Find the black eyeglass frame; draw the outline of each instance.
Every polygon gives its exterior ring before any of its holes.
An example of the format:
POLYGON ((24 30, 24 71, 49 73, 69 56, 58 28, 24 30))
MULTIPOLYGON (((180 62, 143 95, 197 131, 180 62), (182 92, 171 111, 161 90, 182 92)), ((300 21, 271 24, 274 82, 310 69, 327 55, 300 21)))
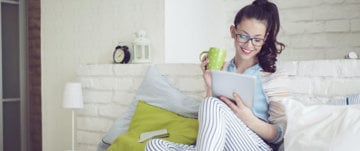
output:
POLYGON ((266 40, 265 38, 251 38, 250 36, 243 34, 239 33, 235 30, 234 29, 235 35, 235 37, 236 41, 242 44, 244 44, 250 41, 252 41, 250 42, 254 45, 253 46, 259 47, 263 45, 264 45, 264 44, 266 40), (241 39, 245 41, 240 41, 241 39), (258 42, 256 41, 260 41, 260 43, 258 42))

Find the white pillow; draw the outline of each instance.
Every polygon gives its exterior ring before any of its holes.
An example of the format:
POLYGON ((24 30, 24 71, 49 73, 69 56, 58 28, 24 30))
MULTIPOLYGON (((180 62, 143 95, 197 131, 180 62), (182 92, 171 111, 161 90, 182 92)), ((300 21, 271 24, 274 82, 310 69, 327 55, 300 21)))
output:
POLYGON ((105 151, 119 135, 127 132, 130 122, 136 108, 138 100, 143 100, 149 104, 174 112, 187 117, 197 118, 198 109, 200 102, 199 100, 196 100, 184 94, 168 82, 167 78, 161 75, 154 65, 150 65, 142 83, 138 89, 136 95, 133 100, 127 111, 118 118, 103 138, 99 143, 97 151, 105 151))
POLYGON ((282 101, 286 109, 287 121, 287 128, 284 139, 285 150, 298 151, 310 150, 323 151, 344 151, 359 150, 360 146, 359 140, 360 138, 360 105, 350 105, 346 106, 332 105, 311 105, 307 106, 299 102, 299 100, 295 98, 287 98, 282 101))

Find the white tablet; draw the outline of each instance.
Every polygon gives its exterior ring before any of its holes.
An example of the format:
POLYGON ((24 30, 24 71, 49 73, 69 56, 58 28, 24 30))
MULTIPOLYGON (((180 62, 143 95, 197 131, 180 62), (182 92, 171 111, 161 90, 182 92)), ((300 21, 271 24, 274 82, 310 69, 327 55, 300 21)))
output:
POLYGON ((235 73, 223 71, 211 71, 212 87, 212 94, 214 97, 225 96, 231 99, 232 100, 234 100, 232 93, 235 92, 242 98, 244 104, 250 108, 251 108, 253 103, 255 90, 256 81, 255 77, 252 77, 252 76, 235 73))

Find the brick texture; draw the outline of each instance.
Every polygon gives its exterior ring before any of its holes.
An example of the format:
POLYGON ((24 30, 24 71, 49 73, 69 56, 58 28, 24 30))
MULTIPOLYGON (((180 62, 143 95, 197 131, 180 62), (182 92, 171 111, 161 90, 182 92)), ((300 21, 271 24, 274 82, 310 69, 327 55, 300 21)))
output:
POLYGON ((360 2, 357 0, 338 0, 316 1, 307 0, 303 1, 291 0, 279 0, 274 2, 279 6, 279 10, 281 22, 281 28, 279 36, 279 40, 286 44, 286 48, 280 59, 284 61, 295 60, 333 59, 342 59, 349 51, 354 51, 360 54, 360 48, 359 44, 360 34, 359 36, 360 2))
POLYGON ((27 3, 27 16, 28 46, 27 50, 28 66, 27 65, 28 71, 27 75, 28 79, 28 95, 27 104, 28 108, 27 113, 28 124, 27 131, 27 146, 26 150, 31 151, 42 151, 42 128, 41 97, 41 47, 40 18, 40 0, 28 0, 27 3))

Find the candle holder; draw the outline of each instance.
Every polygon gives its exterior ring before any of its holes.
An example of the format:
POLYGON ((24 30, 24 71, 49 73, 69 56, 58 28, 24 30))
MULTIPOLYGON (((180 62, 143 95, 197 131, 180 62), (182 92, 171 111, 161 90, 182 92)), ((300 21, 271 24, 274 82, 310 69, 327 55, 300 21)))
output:
POLYGON ((141 30, 136 33, 136 37, 134 41, 133 42, 133 58, 132 62, 135 63, 151 63, 151 55, 152 57, 150 46, 150 42, 146 37, 145 39, 146 33, 146 32, 142 30, 141 30))

